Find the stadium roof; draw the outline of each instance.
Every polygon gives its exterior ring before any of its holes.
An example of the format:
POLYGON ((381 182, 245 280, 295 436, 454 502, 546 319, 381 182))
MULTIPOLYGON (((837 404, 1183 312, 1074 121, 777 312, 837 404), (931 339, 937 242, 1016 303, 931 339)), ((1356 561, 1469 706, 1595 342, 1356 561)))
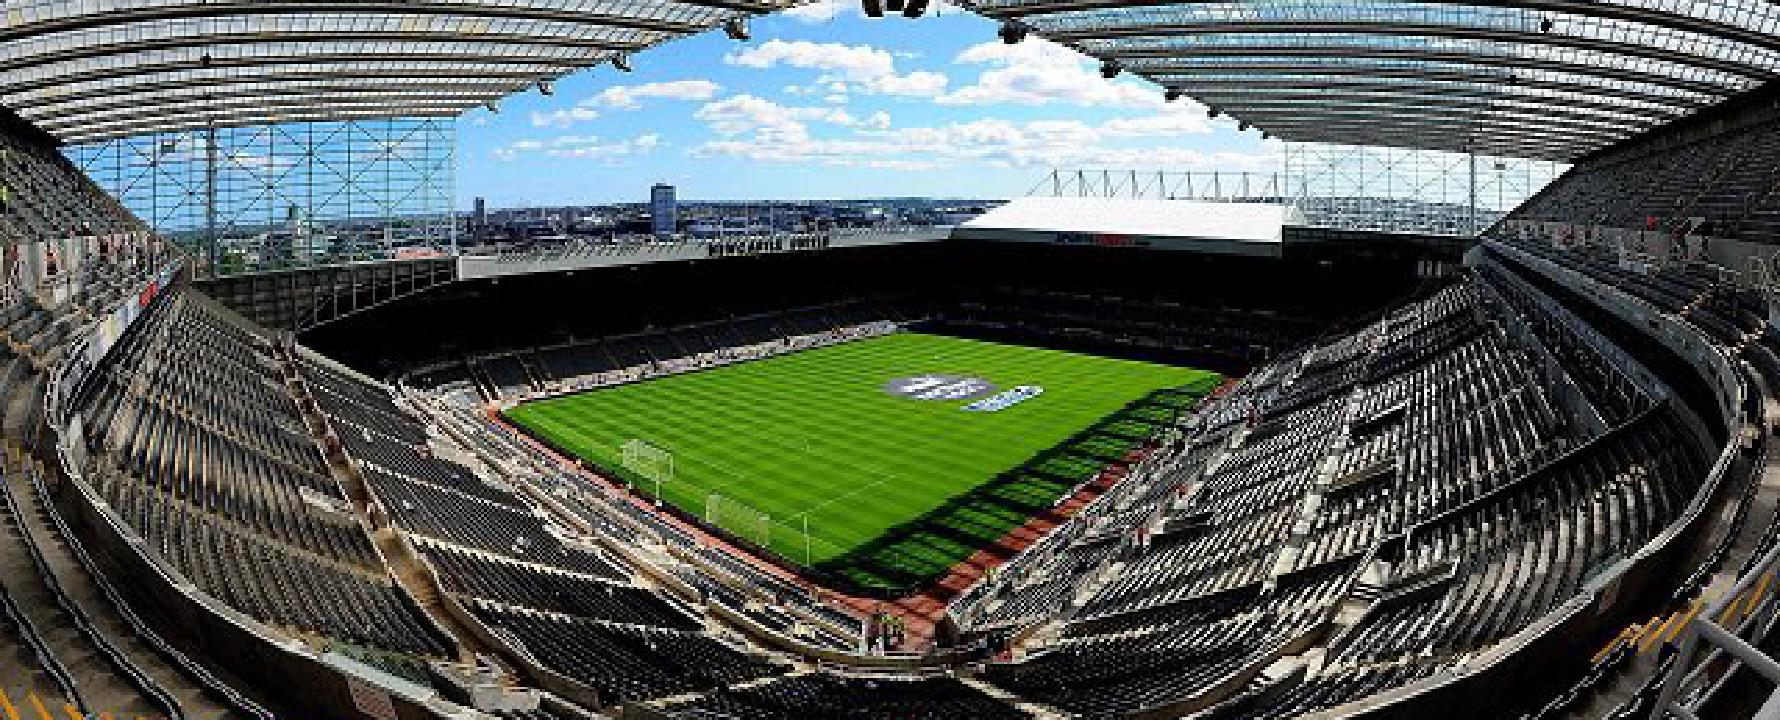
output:
MULTIPOLYGON (((1187 95, 1277 137, 1293 140, 1418 147, 1533 158, 1572 159, 1780 76, 1780 6, 1764 0, 1557 0, 1441 2, 1078 0, 959 0, 1011 30, 1044 36, 1187 95)), ((70 143, 205 127, 365 117, 451 115, 576 71, 730 21, 802 4, 803 0, 25 0, 0 6, 0 103, 70 143)))
POLYGON ((1338 2, 1323 0, 1208 2, 1152 0, 961 0, 965 6, 1004 22, 1005 34, 1026 31, 1067 45, 1107 63, 1106 70, 1136 73, 1278 137, 1291 140, 1418 147, 1509 156, 1569 160, 1762 84, 1780 75, 1780 5, 1763 0, 1557 0, 1441 2, 1338 2))
POLYGON ((65 141, 77 142, 163 131, 361 117, 453 115, 578 70, 736 19, 789 7, 798 0, 26 0, 0 4, 0 102, 65 141))

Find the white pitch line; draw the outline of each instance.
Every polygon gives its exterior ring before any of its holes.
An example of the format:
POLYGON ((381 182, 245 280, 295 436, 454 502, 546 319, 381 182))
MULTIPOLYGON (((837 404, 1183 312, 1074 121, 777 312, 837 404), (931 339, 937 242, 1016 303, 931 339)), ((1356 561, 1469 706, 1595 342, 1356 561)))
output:
POLYGON ((806 515, 828 505, 851 496, 859 492, 875 487, 891 480, 897 479, 895 475, 889 475, 877 481, 836 496, 808 508, 792 516, 795 517, 806 515))

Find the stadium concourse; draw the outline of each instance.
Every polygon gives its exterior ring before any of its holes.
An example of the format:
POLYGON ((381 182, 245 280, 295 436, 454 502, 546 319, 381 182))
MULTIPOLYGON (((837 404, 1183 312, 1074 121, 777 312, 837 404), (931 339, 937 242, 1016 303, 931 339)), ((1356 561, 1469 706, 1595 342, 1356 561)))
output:
POLYGON ((67 144, 288 122, 449 117, 582 69, 672 58, 653 46, 706 29, 749 38, 748 18, 791 6, 782 0, 277 2, 222 0, 35 1, 9 4, 0 29, 0 278, 0 711, 10 720, 92 717, 561 718, 1704 718, 1779 717, 1780 573, 1780 259, 1780 7, 1762 1, 1162 3, 1115 0, 968 0, 1010 42, 1046 37, 1250 126, 1293 141, 1373 143, 1462 153, 1477 156, 1565 160, 1571 169, 1507 216, 1454 240, 1314 226, 1277 198, 1254 198, 1164 245, 1013 222, 942 240, 803 237, 764 254, 734 242, 623 257, 459 258, 378 262, 224 279, 212 245, 164 237, 66 157, 67 144), (337 305, 382 277, 426 285, 303 325, 274 325, 267 304, 337 305))

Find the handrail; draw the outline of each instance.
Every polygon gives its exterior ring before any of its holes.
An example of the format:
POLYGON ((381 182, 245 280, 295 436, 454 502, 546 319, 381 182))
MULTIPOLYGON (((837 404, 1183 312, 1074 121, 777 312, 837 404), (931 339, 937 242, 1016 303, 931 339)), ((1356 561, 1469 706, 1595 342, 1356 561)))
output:
MULTIPOLYGON (((178 651, 156 634, 134 613, 99 569, 60 514, 49 501, 50 495, 36 471, 28 467, 24 471, 35 492, 42 498, 45 514, 80 566, 137 637, 233 707, 260 720, 274 720, 274 715, 218 679, 206 669, 178 651)), ((78 476, 77 466, 68 455, 68 438, 62 437, 69 409, 66 405, 83 386, 96 360, 88 357, 92 335, 71 343, 67 361, 53 368, 45 387, 45 418, 60 440, 55 443, 55 455, 62 471, 78 476)), ((49 570, 34 540, 27 538, 33 561, 58 600, 75 620, 76 625, 110 661, 174 720, 183 720, 184 714, 176 699, 144 672, 93 626, 84 612, 67 597, 49 570)), ((175 279, 184 265, 176 258, 155 274, 157 282, 175 279)), ((18 517, 17 501, 9 487, 0 489, 7 507, 18 517)))
MULTIPOLYGON (((30 558, 42 582, 63 612, 69 616, 77 630, 117 669, 172 720, 184 720, 185 716, 183 709, 175 698, 137 666, 94 625, 79 603, 67 594, 31 533, 23 527, 23 512, 9 484, 0 482, 0 503, 20 523, 21 535, 30 558)), ((27 465, 21 472, 33 481, 34 487, 42 487, 36 482, 35 471, 27 465)), ((82 706, 83 711, 90 712, 88 708, 82 706)))
MULTIPOLYGON (((113 606, 119 615, 139 638, 233 708, 258 720, 276 720, 275 714, 225 683, 207 669, 178 650, 153 631, 133 610, 99 569, 59 512, 51 511, 47 513, 59 535, 93 583, 113 606)), ((29 477, 37 493, 44 498, 50 497, 39 476, 32 472, 29 477)))
MULTIPOLYGON (((20 633, 36 658, 52 679, 82 713, 90 715, 91 711, 72 675, 55 655, 32 620, 24 612, 4 586, 0 586, 0 611, 20 629, 20 633)), ((27 532, 15 514, 15 522, 19 522, 19 532, 21 539, 28 543, 27 532)), ((0 475, 5 474, 5 469, 0 467, 0 475)))

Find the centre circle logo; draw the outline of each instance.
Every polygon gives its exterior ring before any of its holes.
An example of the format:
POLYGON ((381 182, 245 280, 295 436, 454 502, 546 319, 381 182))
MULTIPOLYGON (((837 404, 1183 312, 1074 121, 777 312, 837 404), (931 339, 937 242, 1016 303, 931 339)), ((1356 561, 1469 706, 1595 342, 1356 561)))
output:
POLYGON ((993 384, 981 378, 968 376, 941 374, 927 374, 895 379, 885 384, 884 391, 895 396, 921 400, 963 400, 979 398, 994 392, 996 388, 993 384))

